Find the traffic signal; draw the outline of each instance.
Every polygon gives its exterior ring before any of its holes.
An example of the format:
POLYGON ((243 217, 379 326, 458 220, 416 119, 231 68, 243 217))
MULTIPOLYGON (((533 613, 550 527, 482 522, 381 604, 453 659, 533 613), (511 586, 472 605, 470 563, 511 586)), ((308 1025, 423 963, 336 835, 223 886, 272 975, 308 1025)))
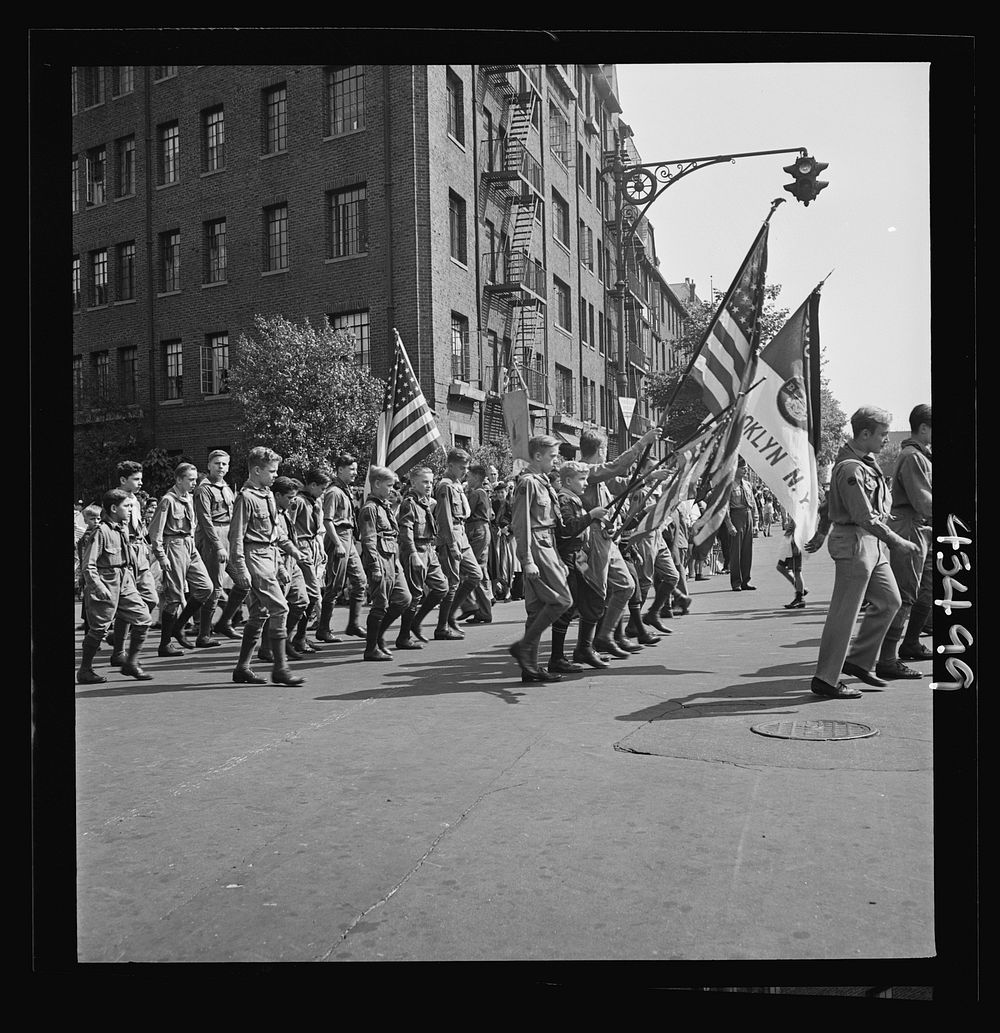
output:
POLYGON ((784 167, 784 171, 794 177, 795 182, 784 185, 784 189, 788 191, 806 206, 817 197, 820 191, 829 185, 826 181, 817 180, 817 175, 828 167, 828 163, 817 162, 814 158, 808 155, 804 155, 791 165, 784 167))

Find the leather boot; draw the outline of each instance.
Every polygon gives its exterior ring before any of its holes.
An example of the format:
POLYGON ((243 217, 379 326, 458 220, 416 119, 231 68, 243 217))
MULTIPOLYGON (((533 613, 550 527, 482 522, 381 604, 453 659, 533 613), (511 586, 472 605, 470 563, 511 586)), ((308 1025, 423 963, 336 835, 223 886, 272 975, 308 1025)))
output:
POLYGON ((138 662, 138 657, 147 635, 147 627, 135 625, 131 628, 128 653, 125 661, 121 667, 122 674, 130 676, 140 681, 152 680, 152 675, 145 672, 138 662))
POLYGON ((403 612, 398 606, 390 606, 385 616, 381 622, 379 628, 377 640, 378 648, 383 652, 391 656, 392 654, 385 641, 385 636, 390 627, 403 612))
POLYGON ((442 600, 442 597, 433 593, 428 593, 421 601, 411 625, 410 630, 411 636, 419 642, 426 643, 428 640, 423 633, 422 626, 423 621, 433 608, 439 605, 442 600))
POLYGON ((614 639, 619 648, 624 650, 629 653, 636 653, 642 650, 643 647, 636 642, 631 641, 627 636, 625 629, 625 622, 623 617, 616 626, 614 639))
POLYGON ((272 649, 271 634, 269 626, 266 623, 262 630, 261 635, 260 645, 257 652, 257 659, 263 662, 274 663, 274 657, 272 649))
POLYGON ((522 674, 522 682, 536 681, 541 682, 555 682, 563 680, 562 674, 548 671, 545 667, 540 666, 538 658, 540 643, 536 638, 531 644, 530 649, 530 653, 533 671, 530 675, 522 674))
POLYGON ((308 641, 307 634, 310 613, 308 609, 299 619, 294 630, 294 636, 290 644, 294 645, 296 651, 302 654, 308 654, 317 653, 319 650, 308 641))
POLYGON ((411 608, 403 612, 401 619, 401 624, 399 633, 395 642, 395 648, 402 650, 411 650, 422 649, 422 645, 412 636, 412 625, 417 612, 411 608))
POLYGON ((573 660, 597 669, 607 668, 611 665, 602 659, 594 649, 593 639, 596 631, 596 623, 592 621, 585 622, 581 620, 579 626, 578 638, 576 647, 573 654, 573 660))
POLYGON ((392 656, 380 649, 378 641, 382 620, 378 615, 370 612, 367 619, 366 646, 363 659, 367 661, 378 662, 392 661, 392 656))
POLYGON ((298 661, 304 659, 304 655, 295 648, 293 642, 286 635, 284 640, 285 642, 285 654, 287 659, 293 661, 298 661))
POLYGON ((668 604, 672 589, 668 581, 660 581, 657 585, 653 602, 642 619, 645 624, 663 633, 669 634, 670 630, 662 624, 662 615, 664 606, 668 604))
POLYGON ((237 665, 233 672, 232 679, 234 683, 257 684, 266 684, 266 679, 255 674, 250 668, 250 661, 254 648, 257 644, 256 634, 250 634, 250 626, 245 626, 243 632, 237 665))
POLYGON ((321 601, 319 620, 315 635, 316 640, 320 642, 335 643, 342 641, 331 632, 332 617, 335 601, 330 591, 324 591, 321 601))
POLYGON ((547 666, 548 672, 559 673, 577 673, 583 670, 583 666, 569 660, 564 654, 565 642, 568 628, 552 625, 552 641, 550 658, 547 666))
POLYGON ((535 681, 540 680, 537 666, 532 656, 531 643, 527 643, 522 639, 510 646, 508 651, 518 664, 522 672, 522 680, 535 681))
POLYGON ((129 625, 123 618, 116 618, 113 625, 112 654, 110 658, 110 665, 120 667, 126 660, 126 655, 124 647, 125 636, 129 625))
POLYGON ((191 617, 202 605, 189 599, 183 610, 175 620, 172 631, 174 640, 183 648, 190 650, 195 648, 195 644, 185 637, 184 632, 188 621, 191 617))
POLYGON ((88 633, 83 639, 82 648, 82 660, 81 665, 77 672, 76 680, 78 684, 98 684, 107 682, 107 678, 96 673, 93 669, 93 662, 99 650, 101 643, 88 633))
POLYGON ((184 655, 184 651, 172 641, 174 624, 176 620, 176 614, 163 612, 161 616, 161 637, 157 655, 161 657, 180 656, 184 655))
POLYGON ((640 604, 636 603, 629 603, 630 617, 626 630, 626 635, 637 639, 640 645, 655 645, 660 641, 660 637, 649 631, 642 618, 640 604))
POLYGON ((274 659, 271 675, 271 683, 292 686, 297 686, 304 683, 304 678, 293 674, 287 665, 286 644, 287 640, 284 635, 271 634, 271 642, 274 659))
POLYGON ((465 637, 464 632, 450 623, 450 618, 454 608, 454 604, 457 592, 448 592, 441 600, 438 613, 438 624, 434 634, 435 640, 457 640, 465 637))
POLYGON ((221 645, 219 640, 212 638, 211 630, 214 607, 214 594, 201 608, 198 615, 199 621, 199 630, 195 645, 202 648, 221 645))
POLYGON ((595 638, 593 644, 595 650, 602 654, 606 654, 614 658, 622 659, 627 658, 631 655, 630 651, 620 648, 616 642, 610 638, 595 638))
POLYGON ((458 623, 458 612, 469 598, 474 588, 474 583, 468 582, 463 582, 459 586, 449 612, 447 626, 453 631, 457 633, 464 639, 465 635, 458 623))
POLYGON ((362 599, 351 599, 349 605, 349 621, 345 630, 345 634, 363 638, 367 637, 365 629, 362 628, 359 623, 362 609, 362 599))

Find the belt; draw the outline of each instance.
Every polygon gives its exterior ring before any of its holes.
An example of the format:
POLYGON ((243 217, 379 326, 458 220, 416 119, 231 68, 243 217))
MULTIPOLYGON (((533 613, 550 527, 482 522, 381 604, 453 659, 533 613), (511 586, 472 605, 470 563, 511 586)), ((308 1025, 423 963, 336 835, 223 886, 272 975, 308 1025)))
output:
POLYGON ((100 570, 126 569, 132 564, 125 563, 126 564, 102 565, 98 565, 96 569, 100 570))
POLYGON ((172 533, 164 533, 163 536, 165 538, 179 538, 190 537, 192 536, 190 532, 176 532, 172 533))
POLYGON ((277 543, 244 542, 244 551, 260 551, 277 549, 277 543))
POLYGON ((414 543, 418 546, 426 546, 431 544, 435 541, 433 537, 431 538, 414 538, 414 543))

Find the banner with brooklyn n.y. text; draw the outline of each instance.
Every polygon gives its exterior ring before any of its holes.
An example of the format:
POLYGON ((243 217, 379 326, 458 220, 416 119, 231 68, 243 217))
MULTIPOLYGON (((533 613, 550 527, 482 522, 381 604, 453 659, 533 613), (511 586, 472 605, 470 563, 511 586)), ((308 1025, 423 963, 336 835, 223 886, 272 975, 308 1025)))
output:
POLYGON ((747 398, 739 450, 795 522, 794 540, 800 548, 812 537, 816 529, 818 505, 818 469, 816 457, 820 426, 819 326, 818 321, 819 293, 817 288, 759 354, 756 378, 763 381, 747 398))

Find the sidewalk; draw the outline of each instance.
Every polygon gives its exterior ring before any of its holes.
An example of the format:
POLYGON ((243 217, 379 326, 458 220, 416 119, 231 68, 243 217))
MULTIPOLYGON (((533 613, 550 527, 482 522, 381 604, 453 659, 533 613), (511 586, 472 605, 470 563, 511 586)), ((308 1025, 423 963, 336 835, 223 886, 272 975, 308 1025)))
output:
POLYGON ((906 958, 933 955, 931 711, 930 677, 866 692, 860 700, 825 700, 808 691, 834 572, 826 551, 806 560, 807 609, 785 611, 792 592, 774 570, 781 536, 755 539, 754 593, 731 593, 727 574, 689 585, 696 602, 662 642, 605 671, 569 676, 560 683, 522 685, 505 647, 521 633, 522 604, 499 604, 494 625, 469 628, 464 643, 433 642, 388 664, 363 663, 361 640, 346 640, 295 666, 308 680, 302 688, 234 685, 230 679, 237 642, 162 661, 148 648, 151 683, 110 675, 107 685, 77 687, 79 956, 82 961, 305 961, 309 960, 906 958), (758 736, 751 724, 795 717, 865 722, 879 730, 877 736, 847 741, 803 742, 758 736))

